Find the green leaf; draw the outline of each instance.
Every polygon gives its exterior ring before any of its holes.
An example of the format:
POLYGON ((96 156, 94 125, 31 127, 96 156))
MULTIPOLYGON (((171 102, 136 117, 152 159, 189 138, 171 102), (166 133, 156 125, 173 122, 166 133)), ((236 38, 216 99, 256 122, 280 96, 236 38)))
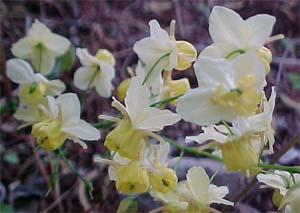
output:
POLYGON ((12 207, 13 206, 8 205, 10 204, 1 203, 0 206, 0 213, 13 213, 14 211, 12 207))
POLYGON ((118 208, 117 213, 128 213, 137 212, 137 208, 138 204, 135 197, 128 197, 122 200, 121 201, 118 208))
POLYGON ((72 67, 74 63, 76 58, 75 55, 75 47, 73 46, 71 46, 67 52, 63 55, 57 59, 58 67, 58 71, 61 72, 69 71, 72 67))
POLYGON ((300 88, 300 74, 295 72, 290 72, 288 75, 288 77, 291 83, 292 89, 298 91, 300 88))
POLYGON ((19 159, 18 155, 14 152, 8 152, 4 155, 3 159, 5 159, 3 160, 10 164, 19 164, 19 159))

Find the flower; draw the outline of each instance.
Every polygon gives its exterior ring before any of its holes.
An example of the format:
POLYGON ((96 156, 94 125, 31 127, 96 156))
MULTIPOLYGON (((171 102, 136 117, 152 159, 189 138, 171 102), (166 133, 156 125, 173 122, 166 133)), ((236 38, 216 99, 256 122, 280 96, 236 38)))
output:
POLYGON ((279 207, 279 209, 282 209, 285 205, 285 212, 290 212, 294 213, 298 212, 299 208, 300 182, 300 174, 295 173, 291 173, 284 171, 279 171, 277 170, 273 173, 261 174, 257 175, 257 179, 258 181, 263 183, 270 187, 275 189, 273 196, 273 201, 275 205, 279 207))
POLYGON ((43 114, 43 119, 36 123, 32 127, 32 134, 36 139, 38 145, 48 150, 54 150, 59 148, 65 141, 67 139, 73 140, 74 142, 79 143, 86 150, 87 146, 82 140, 98 140, 100 137, 100 132, 89 124, 80 118, 80 103, 78 98, 76 94, 72 93, 67 93, 59 96, 56 99, 50 96, 47 96, 48 104, 48 108, 41 106, 40 107, 43 114))
MULTIPOLYGON (((150 92, 147 87, 143 86, 142 85, 140 77, 133 77, 125 99, 125 106, 115 99, 112 103, 112 106, 118 109, 122 113, 123 117, 122 120, 118 119, 118 124, 116 128, 107 135, 105 142, 105 147, 106 145, 110 151, 118 151, 121 156, 136 160, 139 156, 139 152, 141 148, 141 140, 145 137, 150 136, 160 141, 164 141, 152 132, 162 130, 164 126, 171 125, 180 120, 180 117, 176 114, 168 110, 161 110, 154 107, 150 107, 151 103, 150 99, 150 92)), ((100 118, 111 119, 106 116, 100 116, 100 118)))
POLYGON ((69 40, 64 37, 57 34, 53 33, 42 23, 36 19, 32 26, 29 30, 26 37, 23 38, 14 43, 11 50, 14 55, 19 58, 24 59, 30 60, 30 62, 34 65, 35 69, 45 75, 49 74, 52 70, 55 64, 55 59, 60 56, 67 52, 70 46, 69 40))
POLYGON ((191 90, 178 99, 178 103, 177 112, 183 119, 200 125, 209 125, 217 123, 223 120, 230 122, 238 116, 248 116, 252 115, 256 112, 258 103, 263 98, 263 89, 266 84, 263 64, 254 53, 246 53, 236 57, 231 61, 224 59, 218 59, 203 57, 199 57, 194 65, 196 75, 199 87, 191 90))
POLYGON ((197 55, 196 49, 189 43, 185 41, 176 41, 174 36, 175 26, 175 21, 171 21, 171 26, 170 35, 164 30, 160 28, 158 21, 154 20, 149 21, 150 29, 150 37, 148 37, 136 42, 133 48, 136 53, 145 66, 146 74, 143 80, 143 85, 147 82, 150 86, 157 78, 161 78, 161 74, 162 70, 171 71, 175 68, 181 70, 188 68, 195 59, 197 55))
POLYGON ((231 58, 238 55, 251 51, 257 52, 264 44, 268 42, 271 33, 276 19, 274 16, 263 14, 253 16, 245 20, 242 19, 239 14, 236 13, 232 10, 225 8, 226 7, 214 6, 212 10, 211 14, 209 18, 209 32, 211 36, 214 43, 203 50, 200 54, 201 57, 205 56, 210 57, 227 58, 231 58))
POLYGON ((115 75, 115 68, 114 70, 115 61, 113 55, 107 50, 103 49, 97 50, 96 56, 92 56, 86 49, 76 48, 76 54, 79 58, 81 63, 83 66, 77 69, 74 75, 74 85, 82 90, 86 90, 94 86, 98 94, 103 97, 110 97, 113 87, 111 82, 115 75))
POLYGON ((210 180, 205 171, 202 167, 192 167, 187 172, 186 179, 178 183, 178 188, 174 191, 170 191, 165 194, 153 191, 150 192, 150 195, 156 199, 160 200, 166 204, 165 208, 170 210, 181 209, 185 210, 183 212, 200 212, 211 209, 209 204, 216 203, 228 205, 233 205, 233 203, 223 198, 228 192, 228 188, 225 186, 221 186, 219 187, 213 184, 210 184, 210 180))
POLYGON ((39 118, 38 111, 38 105, 46 102, 46 96, 55 96, 61 94, 65 89, 64 83, 59 80, 49 80, 42 75, 38 73, 34 74, 32 67, 26 61, 19 59, 11 59, 7 61, 6 69, 8 78, 15 83, 20 84, 19 95, 21 102, 21 106, 15 114, 15 118, 29 122, 34 122, 39 118))

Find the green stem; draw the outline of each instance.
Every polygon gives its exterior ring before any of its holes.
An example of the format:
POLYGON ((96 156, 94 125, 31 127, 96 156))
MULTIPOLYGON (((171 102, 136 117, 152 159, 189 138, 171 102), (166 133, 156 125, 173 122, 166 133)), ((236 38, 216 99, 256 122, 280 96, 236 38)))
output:
POLYGON ((154 64, 151 66, 144 79, 142 85, 143 85, 145 84, 147 80, 150 76, 154 69, 159 63, 163 59, 171 54, 171 52, 168 52, 166 53, 160 57, 160 58, 156 60, 154 64))
POLYGON ((98 66, 92 76, 88 83, 86 90, 84 90, 84 92, 81 98, 81 102, 83 103, 86 98, 87 94, 87 90, 90 88, 96 77, 99 71, 101 71, 100 67, 98 66))
POLYGON ((231 52, 224 57, 227 59, 228 59, 235 55, 236 54, 244 54, 246 51, 242 49, 238 49, 236 50, 231 52))
POLYGON ((258 165, 260 168, 265 169, 281 170, 283 171, 296 172, 300 173, 300 166, 284 166, 276 165, 264 164, 262 163, 258 165))
POLYGON ((40 44, 38 44, 39 52, 39 64, 38 71, 41 72, 42 57, 42 45, 40 44))
POLYGON ((176 96, 160 101, 156 102, 150 105, 150 107, 159 107, 163 105, 173 101, 177 99, 183 95, 183 94, 176 96))
POLYGON ((231 129, 227 122, 223 120, 221 121, 224 126, 226 127, 230 134, 230 135, 234 135, 234 134, 231 129))
POLYGON ((100 128, 104 128, 112 126, 112 125, 116 123, 112 121, 105 121, 103 122, 95 123, 91 123, 92 126, 99 129, 100 128))

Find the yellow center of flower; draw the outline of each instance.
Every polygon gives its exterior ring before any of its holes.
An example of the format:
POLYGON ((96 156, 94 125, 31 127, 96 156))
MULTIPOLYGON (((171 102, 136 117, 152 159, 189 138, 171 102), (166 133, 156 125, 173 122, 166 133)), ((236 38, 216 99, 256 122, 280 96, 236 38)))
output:
POLYGON ((238 81, 238 85, 236 89, 233 89, 228 92, 225 92, 224 89, 223 85, 219 85, 216 90, 213 99, 214 103, 221 106, 232 110, 239 114, 239 115, 248 116, 252 115, 256 110, 257 109, 257 105, 263 96, 263 94, 257 94, 253 87, 255 80, 256 79, 254 75, 248 75, 243 77, 238 81))
POLYGON ((61 132, 60 128, 61 124, 61 120, 57 118, 58 119, 48 119, 37 123, 32 126, 32 134, 36 139, 38 145, 50 151, 58 149, 65 141, 67 139, 67 135, 66 134, 61 132))
POLYGON ((146 169, 139 166, 139 161, 133 161, 127 165, 121 165, 117 166, 116 179, 116 187, 118 191, 128 194, 137 193, 143 193, 147 191, 149 187, 149 180, 146 169))
POLYGON ((46 89, 46 85, 40 82, 39 83, 35 82, 31 84, 25 84, 20 87, 19 92, 19 96, 22 102, 26 104, 27 105, 31 105, 36 104, 41 101, 44 97, 44 96, 46 89))
POLYGON ((139 154, 141 149, 142 141, 144 134, 133 127, 129 119, 125 118, 118 123, 117 127, 108 134, 105 141, 105 146, 111 151, 118 151, 119 154, 123 157, 129 158, 132 159, 139 159, 139 154))

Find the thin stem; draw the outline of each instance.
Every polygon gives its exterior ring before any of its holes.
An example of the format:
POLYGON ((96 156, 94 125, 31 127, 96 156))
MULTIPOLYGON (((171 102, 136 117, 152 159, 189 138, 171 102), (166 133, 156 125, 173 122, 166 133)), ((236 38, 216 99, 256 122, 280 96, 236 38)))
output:
POLYGON ((180 94, 182 95, 175 96, 161 101, 156 102, 150 105, 150 107, 159 107, 163 105, 178 99, 179 98, 184 94, 180 94))
POLYGON ((178 161, 177 160, 174 170, 176 174, 176 172, 179 166, 181 160, 184 155, 184 150, 181 150, 178 161))
POLYGON ((238 49, 236 50, 231 52, 224 57, 227 59, 228 59, 235 55, 236 54, 244 54, 246 51, 242 49, 238 49))
POLYGON ((161 60, 165 58, 171 54, 172 53, 168 52, 166 53, 156 60, 155 63, 151 66, 144 79, 142 85, 144 85, 150 76, 154 69, 161 61, 161 60))
POLYGON ((262 163, 258 165, 260 168, 265 169, 281 170, 283 171, 296 172, 300 173, 300 166, 282 166, 278 165, 264 164, 262 163))
POLYGON ((225 126, 228 131, 229 131, 230 135, 234 135, 234 134, 231 129, 227 122, 223 120, 221 121, 224 126, 225 126))

